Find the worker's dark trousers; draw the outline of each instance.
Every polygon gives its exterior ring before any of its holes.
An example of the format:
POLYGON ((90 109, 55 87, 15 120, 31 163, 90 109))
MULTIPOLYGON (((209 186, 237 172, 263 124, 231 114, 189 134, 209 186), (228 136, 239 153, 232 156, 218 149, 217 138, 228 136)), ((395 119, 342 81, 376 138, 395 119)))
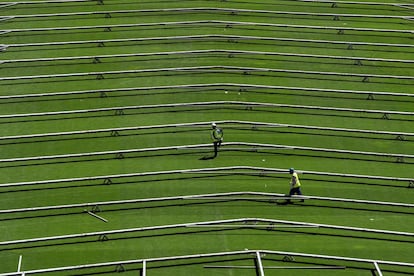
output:
MULTIPOLYGON (((296 195, 302 195, 302 193, 300 189, 300 187, 295 187, 297 188, 291 188, 289 194, 289 196, 296 195)), ((289 199, 288 198, 287 203, 291 203, 291 200, 289 199)), ((305 201, 302 198, 301 202, 305 201)))
POLYGON ((289 194, 289 196, 296 195, 302 195, 300 188, 301 187, 297 187, 295 188, 291 188, 289 194))
POLYGON ((217 157, 219 147, 221 146, 221 141, 215 141, 214 143, 213 141, 214 149, 214 158, 217 157))

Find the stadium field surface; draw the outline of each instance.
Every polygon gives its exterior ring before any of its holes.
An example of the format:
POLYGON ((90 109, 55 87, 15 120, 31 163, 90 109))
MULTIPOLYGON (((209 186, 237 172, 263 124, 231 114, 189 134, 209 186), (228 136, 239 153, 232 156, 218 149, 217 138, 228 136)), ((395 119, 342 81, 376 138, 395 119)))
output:
POLYGON ((410 1, 247 0, 151 1, 103 0, 33 0, 29 1, 0 1, 0 275, 256 275, 414 275, 414 66, 413 21, 414 3, 410 1), (288 197, 291 178, 288 168, 295 168, 301 182, 302 196, 288 197), (215 158, 211 135, 213 121, 224 131, 224 139, 215 158))

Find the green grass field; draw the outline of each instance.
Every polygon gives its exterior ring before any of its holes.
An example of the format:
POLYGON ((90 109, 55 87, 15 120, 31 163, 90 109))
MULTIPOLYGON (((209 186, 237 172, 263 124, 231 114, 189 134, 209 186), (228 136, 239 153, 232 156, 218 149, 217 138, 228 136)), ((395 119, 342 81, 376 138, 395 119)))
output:
MULTIPOLYGON (((173 1, 117 0, 45 3, 34 2, 0 6, 1 25, 0 100, 0 275, 17 271, 19 256, 23 256, 19 272, 87 264, 248 250, 280 251, 410 263, 411 267, 379 264, 384 275, 414 275, 413 203, 414 115, 412 20, 413 2, 395 6, 383 1, 339 1, 333 7, 331 2, 282 0, 173 1), (96 214, 106 219, 107 223, 87 213, 93 206, 40 211, 8 212, 4 210, 97 202, 240 192, 288 194, 291 166, 298 170, 303 192, 307 196, 401 203, 406 207, 310 199, 285 205, 275 198, 251 196, 225 199, 167 199, 101 206, 96 214), (182 227, 136 231, 129 233, 107 235, 108 240, 100 241, 97 236, 6 244, 11 241, 124 229, 237 219, 242 218, 282 220, 379 230, 375 233, 326 228, 302 228, 232 227, 182 227), (224 141, 217 158, 202 160, 213 152, 210 135, 210 122, 217 122, 224 129, 224 141), (239 171, 185 172, 181 170, 229 167, 265 168, 263 172, 247 170, 239 171), (246 143, 282 146, 278 148, 263 148, 246 143), (383 234, 380 230, 402 232, 407 235, 383 234), (337 174, 343 174, 378 177, 341 177, 337 174), (284 169, 283 173, 269 173, 266 169, 284 169), (107 155, 75 156, 108 151, 107 155), (108 177, 122 174, 137 174, 130 177, 108 177), (166 104, 184 104, 176 107, 156 106, 166 104), (81 178, 75 182, 53 180, 81 178), (200 144, 209 146, 190 148, 183 147, 200 144), (217 102, 207 105, 194 105, 200 102, 217 102), (130 149, 136 152, 116 154, 130 149), (407 182, 390 179, 405 178, 407 182)), ((154 275, 263 275, 254 254, 148 262, 144 271, 142 263, 45 273, 56 275, 95 275, 99 274, 154 275), (205 265, 246 266, 250 268, 209 268, 205 265)), ((373 264, 298 256, 290 258, 283 254, 261 254, 265 275, 379 275, 373 264), (334 270, 326 266, 345 266, 334 270)))

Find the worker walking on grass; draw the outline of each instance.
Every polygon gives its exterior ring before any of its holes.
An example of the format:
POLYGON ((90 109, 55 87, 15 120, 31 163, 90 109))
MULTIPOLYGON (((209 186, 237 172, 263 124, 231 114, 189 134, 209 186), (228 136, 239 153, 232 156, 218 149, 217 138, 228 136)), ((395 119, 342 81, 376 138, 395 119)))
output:
MULTIPOLYGON (((302 195, 301 189, 301 185, 297 172, 295 172, 294 168, 290 168, 289 171, 289 172, 291 175, 290 187, 289 197, 293 195, 302 195)), ((289 199, 288 198, 287 203, 291 203, 291 200, 289 199)), ((301 202, 305 201, 302 198, 301 202)))
POLYGON ((213 158, 217 157, 218 152, 219 148, 220 147, 223 140, 223 130, 219 127, 217 127, 216 123, 213 122, 211 125, 212 126, 211 137, 213 142, 214 150, 214 154, 213 158))

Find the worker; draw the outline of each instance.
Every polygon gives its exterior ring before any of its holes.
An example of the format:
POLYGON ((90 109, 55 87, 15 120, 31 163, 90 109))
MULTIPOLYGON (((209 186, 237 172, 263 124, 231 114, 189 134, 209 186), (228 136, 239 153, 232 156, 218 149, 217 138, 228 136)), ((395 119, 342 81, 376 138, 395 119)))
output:
MULTIPOLYGON (((294 168, 290 168, 289 171, 289 172, 291 175, 290 188, 289 197, 293 195, 302 195, 301 188, 301 184, 297 173, 294 168)), ((288 198, 287 203, 291 203, 291 200, 289 199, 288 198)), ((304 202, 303 198, 302 200, 301 198, 301 202, 304 202)))

